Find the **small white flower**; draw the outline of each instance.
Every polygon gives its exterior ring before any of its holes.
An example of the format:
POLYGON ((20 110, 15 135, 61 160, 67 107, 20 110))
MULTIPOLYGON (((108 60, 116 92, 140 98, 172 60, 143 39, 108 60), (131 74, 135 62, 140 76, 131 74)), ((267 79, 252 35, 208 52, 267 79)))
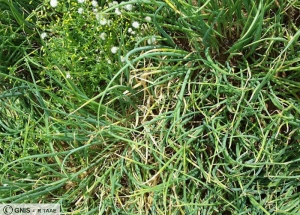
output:
POLYGON ((107 62, 109 64, 111 64, 112 63, 110 59, 108 59, 107 62))
POLYGON ((145 21, 150 22, 151 22, 151 17, 150 16, 146 16, 145 19, 145 21))
POLYGON ((108 7, 112 7, 119 4, 117 1, 113 1, 113 2, 108 3, 108 7))
POLYGON ((79 8, 78 11, 79 14, 82 14, 84 10, 83 8, 79 8))
POLYGON ((95 7, 99 6, 98 5, 98 2, 95 0, 92 1, 92 6, 95 7))
POLYGON ((136 32, 135 31, 131 31, 131 34, 134 35, 135 35, 136 32))
POLYGON ((132 28, 128 28, 128 32, 131 33, 132 32, 132 28))
POLYGON ((106 25, 107 23, 107 19, 103 17, 101 17, 99 22, 100 22, 101 25, 106 25))
POLYGON ((3 184, 4 187, 8 186, 8 184, 3 184))
POLYGON ((133 5, 132 4, 128 4, 124 6, 124 9, 128 11, 132 11, 133 7, 133 5))
POLYGON ((156 38, 153 36, 151 37, 147 40, 148 45, 149 44, 150 45, 155 43, 156 42, 156 38))
POLYGON ((93 12, 96 13, 98 12, 98 9, 97 8, 93 8, 93 12))
POLYGON ((111 26, 113 22, 112 20, 108 20, 107 24, 109 25, 107 26, 111 26))
POLYGON ((71 78, 71 76, 69 72, 66 73, 66 78, 69 79, 71 78))
POLYGON ((114 2, 110 2, 109 5, 108 3, 109 7, 112 7, 119 4, 118 3, 117 1, 112 1, 114 2))
POLYGON ((103 32, 103 33, 100 34, 100 38, 103 40, 105 40, 107 36, 107 34, 103 32))
POLYGON ((115 12, 117 15, 121 15, 121 12, 119 8, 115 8, 115 12))
POLYGON ((115 46, 111 48, 111 52, 114 54, 116 54, 118 50, 118 47, 115 47, 115 46))
POLYGON ((135 20, 132 24, 133 27, 137 29, 139 28, 140 24, 136 21, 135 20))
POLYGON ((78 4, 79 3, 81 4, 85 2, 85 0, 78 0, 78 4))
POLYGON ((121 62, 125 62, 125 57, 123 56, 120 57, 121 62))
POLYGON ((58 1, 56 0, 50 0, 50 6, 53 7, 57 7, 58 3, 58 1))
POLYGON ((40 37, 41 35, 41 39, 45 39, 47 37, 47 33, 46 32, 42 32, 44 33, 41 33, 40 37))

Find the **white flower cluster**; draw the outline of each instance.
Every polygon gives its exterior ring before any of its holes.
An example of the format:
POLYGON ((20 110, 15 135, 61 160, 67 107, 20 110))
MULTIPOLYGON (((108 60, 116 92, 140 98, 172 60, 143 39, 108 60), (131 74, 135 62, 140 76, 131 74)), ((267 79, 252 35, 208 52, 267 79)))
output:
POLYGON ((97 7, 98 6, 98 2, 94 0, 92 2, 92 6, 95 7, 97 7))
POLYGON ((105 40, 107 36, 107 34, 103 32, 100 34, 100 38, 103 40, 105 40))
POLYGON ((146 16, 145 19, 146 22, 151 22, 151 17, 150 16, 146 16))
POLYGON ((117 15, 121 15, 122 14, 119 8, 115 8, 115 12, 117 15))
POLYGON ((47 33, 46 32, 42 32, 44 33, 41 33, 40 37, 41 35, 41 39, 45 39, 47 37, 47 33))
MULTIPOLYGON (((132 11, 133 9, 133 5, 131 4, 127 4, 123 6, 123 10, 124 9, 127 11, 132 11)), ((115 14, 120 15, 122 14, 122 12, 120 8, 118 7, 116 8, 115 9, 115 14)), ((113 7, 119 4, 117 1, 113 1, 112 3, 109 3, 109 7, 113 7)))
POLYGON ((67 72, 66 74, 66 78, 69 79, 71 78, 70 72, 67 72))
POLYGON ((116 54, 119 48, 114 46, 114 47, 111 48, 111 52, 114 54, 116 54))
POLYGON ((133 27, 137 29, 139 28, 140 24, 136 21, 135 20, 132 24, 133 27))
POLYGON ((132 11, 133 7, 133 5, 131 4, 126 4, 126 6, 125 4, 123 8, 128 11, 132 11))
POLYGON ((109 7, 114 7, 112 6, 118 5, 118 2, 116 1, 111 2, 109 3, 109 7))
POLYGON ((78 13, 81 14, 84 12, 84 9, 80 7, 78 10, 78 13))
POLYGON ((155 36, 151 36, 147 41, 148 44, 151 45, 156 43, 156 39, 155 36))
POLYGON ((96 14, 96 19, 99 21, 100 25, 105 25, 109 22, 108 21, 103 14, 99 13, 96 14))
POLYGON ((57 7, 58 3, 58 1, 56 0, 50 0, 50 6, 53 7, 57 7))

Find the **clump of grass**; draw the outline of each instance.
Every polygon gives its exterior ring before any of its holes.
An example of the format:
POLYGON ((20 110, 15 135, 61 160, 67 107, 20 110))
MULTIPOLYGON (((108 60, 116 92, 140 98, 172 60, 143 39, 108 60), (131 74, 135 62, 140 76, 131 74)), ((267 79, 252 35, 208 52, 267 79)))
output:
POLYGON ((150 1, 108 2, 82 1, 59 2, 53 9, 46 0, 34 13, 41 38, 35 51, 24 55, 14 66, 16 72, 10 74, 0 73, 11 84, 1 92, 1 114, 0 123, 4 141, 1 145, 2 168, 0 200, 4 202, 58 202, 62 204, 63 214, 235 214, 299 214, 299 158, 300 140, 299 101, 298 42, 299 30, 296 25, 299 6, 292 2, 270 0, 266 1, 174 1, 158 2, 150 1), (28 76, 25 80, 17 76, 21 64, 28 76), (128 30, 136 26, 140 24, 133 36, 128 30))

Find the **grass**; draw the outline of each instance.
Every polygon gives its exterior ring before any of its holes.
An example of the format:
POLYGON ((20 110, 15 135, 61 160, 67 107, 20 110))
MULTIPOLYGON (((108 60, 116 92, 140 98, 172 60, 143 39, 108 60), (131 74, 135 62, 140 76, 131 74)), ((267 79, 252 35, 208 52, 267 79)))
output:
POLYGON ((170 0, 162 1, 135 0, 116 3, 99 1, 96 7, 88 0, 81 4, 74 0, 58 2, 57 7, 51 7, 48 1, 14 3, 8 0, 1 0, 0 5, 1 42, 0 61, 0 203, 60 203, 63 214, 300 214, 299 201, 300 106, 299 37, 300 4, 296 1, 270 0, 233 1, 229 0, 189 1, 170 0))

